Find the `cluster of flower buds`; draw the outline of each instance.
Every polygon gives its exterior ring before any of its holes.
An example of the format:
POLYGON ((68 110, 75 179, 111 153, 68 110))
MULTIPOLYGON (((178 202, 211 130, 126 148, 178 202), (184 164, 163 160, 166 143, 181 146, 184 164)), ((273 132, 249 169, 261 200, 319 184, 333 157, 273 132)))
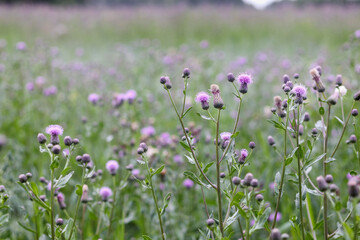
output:
POLYGON ((160 83, 165 86, 163 87, 166 89, 171 89, 172 87, 172 85, 169 77, 167 76, 164 76, 160 77, 160 83))
POLYGON ((282 101, 281 97, 279 96, 275 96, 274 99, 274 106, 275 106, 272 110, 272 112, 277 114, 278 116, 282 118, 286 117, 286 112, 283 110, 287 108, 287 100, 282 101))
POLYGON ((320 78, 322 74, 322 71, 320 66, 318 66, 310 70, 310 74, 315 82, 314 86, 312 87, 316 90, 320 93, 321 93, 325 92, 325 88, 320 78))
POLYGON ((283 91, 286 93, 288 93, 293 89, 294 85, 292 81, 290 79, 288 75, 284 75, 283 78, 283 83, 284 83, 282 87, 283 91))
POLYGON ((147 152, 148 150, 148 145, 147 147, 146 143, 143 142, 139 144, 139 149, 138 147, 137 152, 139 155, 143 155, 142 154, 147 152))
POLYGON ((20 183, 25 183, 32 178, 32 174, 31 173, 28 173, 24 174, 20 174, 18 178, 20 183))

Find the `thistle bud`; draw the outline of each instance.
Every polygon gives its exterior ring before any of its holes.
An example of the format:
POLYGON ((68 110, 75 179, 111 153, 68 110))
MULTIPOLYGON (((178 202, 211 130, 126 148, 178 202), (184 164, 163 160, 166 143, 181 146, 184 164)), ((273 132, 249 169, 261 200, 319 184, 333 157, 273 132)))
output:
POLYGON ((42 144, 46 143, 47 139, 44 134, 40 133, 39 133, 37 137, 38 142, 41 144, 42 144))
POLYGON ((306 113, 305 111, 303 119, 305 123, 306 122, 309 122, 310 120, 310 115, 307 111, 306 113))
POLYGON ((190 76, 190 72, 189 68, 185 68, 183 71, 183 73, 182 77, 185 78, 189 78, 190 76))
POLYGON ((143 142, 139 144, 139 147, 143 149, 145 153, 146 152, 148 151, 148 147, 146 143, 143 142))
POLYGON ((254 149, 256 146, 255 142, 251 141, 249 144, 249 148, 252 149, 254 149))
POLYGON ((80 143, 78 142, 80 142, 78 138, 74 138, 72 141, 73 144, 76 145, 80 143))
POLYGON ((312 69, 311 68, 310 73, 312 77, 315 82, 316 88, 317 91, 321 93, 325 91, 325 88, 320 78, 321 74, 321 68, 319 67, 317 67, 312 69))
POLYGON ((289 76, 285 74, 283 77, 283 83, 286 84, 289 80, 290 82, 290 80, 289 76))
POLYGON ((333 182, 333 176, 329 174, 325 176, 325 181, 329 184, 333 182))
POLYGON ((258 180, 257 179, 253 179, 250 184, 252 188, 253 187, 254 188, 258 187, 258 180))
POLYGON ((206 222, 208 226, 210 226, 214 225, 215 222, 214 219, 210 218, 209 219, 208 218, 206 222))
POLYGON ((270 146, 274 146, 275 145, 275 141, 273 137, 272 136, 268 136, 268 143, 270 146))
POLYGON ((83 203, 87 203, 89 201, 88 194, 88 187, 85 183, 82 188, 82 192, 81 201, 83 203))
POLYGON ((164 76, 160 77, 160 82, 161 84, 165 84, 166 82, 166 78, 167 77, 164 76))
POLYGON ((225 178, 226 176, 227 175, 223 172, 220 173, 220 178, 225 178))
POLYGON ((62 218, 58 218, 57 220, 56 218, 56 225, 61 226, 64 224, 64 220, 62 218))
POLYGON ((61 148, 60 145, 54 145, 51 150, 52 152, 53 153, 57 155, 61 152, 61 148))
POLYGON ((233 73, 228 73, 227 78, 228 81, 230 82, 234 82, 235 80, 235 75, 234 77, 233 73))
POLYGON ((246 186, 250 186, 253 179, 253 174, 249 173, 247 173, 244 178, 244 185, 246 186))
POLYGON ((86 164, 90 163, 91 159, 90 155, 85 153, 84 155, 83 153, 82 159, 82 163, 86 164))
POLYGON ((144 153, 144 149, 140 147, 137 149, 137 153, 140 155, 142 155, 144 153))
POLYGON ((325 180, 323 176, 318 176, 316 180, 317 180, 318 185, 319 189, 321 192, 325 192, 328 188, 328 185, 325 180))
POLYGON ((271 230, 270 239, 273 240, 281 240, 281 234, 279 230, 280 229, 275 228, 271 230))
POLYGON ((356 117, 359 113, 357 109, 353 109, 351 112, 352 116, 356 117))
POLYGON ((214 84, 210 85, 211 91, 213 95, 214 100, 213 101, 214 107, 218 109, 222 109, 222 108, 224 105, 224 103, 220 95, 220 90, 218 85, 214 84))
POLYGON ((32 173, 28 172, 30 173, 26 173, 26 176, 28 180, 32 178, 32 173))
POLYGON ((342 84, 342 74, 341 76, 340 74, 336 76, 336 81, 335 81, 337 86, 341 86, 342 84))
POLYGON ((262 202, 264 198, 262 194, 258 194, 255 196, 255 200, 259 202, 262 202))
POLYGON ((5 191, 5 186, 4 185, 0 185, 0 193, 4 193, 5 191))
POLYGON ((350 196, 354 198, 358 196, 359 194, 359 188, 358 188, 356 180, 353 178, 351 178, 348 182, 348 191, 350 196))
POLYGON ((67 146, 71 146, 73 142, 70 136, 66 136, 65 138, 64 136, 64 144, 67 146))
POLYGON ((232 181, 234 185, 239 185, 241 181, 242 180, 238 177, 236 176, 232 178, 232 181))
POLYGON ((21 183, 25 183, 27 180, 27 178, 25 174, 20 174, 18 178, 21 183))
POLYGON ((165 89, 171 89, 172 87, 172 85, 169 77, 166 77, 166 81, 164 87, 165 85, 165 89))

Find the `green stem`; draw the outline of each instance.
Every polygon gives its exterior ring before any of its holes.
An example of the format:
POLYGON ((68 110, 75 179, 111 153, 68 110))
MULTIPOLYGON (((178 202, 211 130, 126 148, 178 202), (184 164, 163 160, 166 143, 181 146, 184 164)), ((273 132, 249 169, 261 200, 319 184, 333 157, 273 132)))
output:
MULTIPOLYGON (((249 240, 250 240, 250 217, 247 213, 246 222, 246 238, 244 239, 249 240)), ((250 201, 249 201, 247 188, 246 187, 245 192, 246 204, 249 212, 251 212, 250 207, 250 201)))
MULTIPOLYGON (((287 155, 287 130, 289 115, 288 111, 288 107, 287 106, 286 113, 285 127, 284 140, 284 158, 282 166, 281 181, 280 180, 279 192, 277 197, 277 201, 275 210, 274 219, 278 218, 277 217, 278 212, 282 193, 284 180, 286 165, 285 166, 287 155)), ((274 220, 272 224, 272 229, 274 229, 277 221, 274 220)))
MULTIPOLYGON (((305 234, 303 217, 302 200, 302 185, 301 166, 300 151, 297 151, 298 172, 298 183, 299 199, 300 215, 301 231, 302 235, 302 239, 305 240, 305 234)), ((299 135, 300 117, 300 105, 298 105, 297 110, 297 114, 296 133, 296 144, 297 148, 300 148, 299 139, 299 135)))
POLYGON ((357 237, 358 228, 357 219, 357 211, 356 206, 357 208, 357 199, 353 199, 353 203, 354 215, 354 240, 355 240, 359 239, 357 237))
MULTIPOLYGON (((52 240, 55 240, 55 232, 54 215, 54 170, 51 169, 51 180, 50 178, 51 184, 50 198, 50 202, 51 214, 50 213, 51 220, 51 232, 52 240)), ((51 163, 53 160, 52 158, 52 160, 51 163)))
MULTIPOLYGON (((70 234, 68 239, 71 240, 71 238, 73 233, 77 218, 78 214, 78 210, 80 205, 81 196, 82 195, 78 196, 76 207, 74 219, 71 229, 70 234)), ((82 189, 84 184, 85 178, 86 163, 83 167, 83 170, 81 183, 81 187, 82 189)))
POLYGON ((187 84, 188 78, 189 77, 185 77, 184 82, 184 93, 183 102, 181 114, 181 116, 182 118, 184 113, 186 101, 187 88, 188 82, 187 84))
POLYGON ((102 205, 98 216, 99 216, 99 217, 98 221, 95 235, 98 235, 99 233, 102 220, 102 214, 104 211, 105 206, 105 202, 102 202, 101 205, 102 205))
POLYGON ((117 189, 116 182, 116 178, 114 174, 112 177, 113 181, 113 185, 114 199, 113 199, 111 212, 109 220, 110 221, 108 229, 107 238, 111 237, 110 236, 110 235, 112 224, 113 221, 112 221, 114 213, 116 201, 117 189))
POLYGON ((158 216, 159 222, 161 233, 162 239, 164 240, 166 239, 164 230, 163 229, 163 225, 161 217, 161 213, 158 204, 154 189, 153 185, 152 178, 148 162, 147 158, 143 157, 145 156, 143 154, 142 156, 146 163, 148 174, 150 186, 152 194, 152 195, 156 209, 157 214, 158 216))
POLYGON ((220 117, 221 109, 219 109, 218 114, 218 116, 216 124, 216 162, 217 183, 217 190, 218 208, 218 212, 219 224, 220 228, 221 236, 224 237, 223 221, 222 216, 221 194, 220 179, 220 170, 219 151, 219 145, 218 147, 219 139, 219 129, 220 117))
MULTIPOLYGON (((323 176, 326 176, 327 172, 327 165, 326 161, 327 157, 328 139, 329 133, 329 126, 330 116, 331 106, 332 105, 328 104, 328 112, 326 128, 326 133, 324 143, 324 151, 325 155, 323 161, 323 176)), ((324 235, 326 240, 328 239, 328 233, 327 210, 327 194, 324 194, 323 197, 324 215, 324 235)))

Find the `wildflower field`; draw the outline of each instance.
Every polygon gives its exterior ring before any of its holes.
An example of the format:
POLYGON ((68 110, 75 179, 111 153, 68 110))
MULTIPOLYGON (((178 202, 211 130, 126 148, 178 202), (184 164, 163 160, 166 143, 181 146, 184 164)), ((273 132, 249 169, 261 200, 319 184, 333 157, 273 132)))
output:
POLYGON ((76 7, 53 7, 45 6, 0 6, 0 239, 142 239, 147 240, 248 239, 360 239, 360 118, 360 8, 327 6, 298 8, 282 7, 259 11, 247 7, 211 6, 120 7, 116 8, 76 7))

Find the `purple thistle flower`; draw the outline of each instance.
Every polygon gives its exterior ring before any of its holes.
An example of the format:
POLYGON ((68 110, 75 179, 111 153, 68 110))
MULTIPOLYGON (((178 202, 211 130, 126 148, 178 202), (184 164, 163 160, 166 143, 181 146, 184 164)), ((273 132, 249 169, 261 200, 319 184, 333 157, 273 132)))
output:
POLYGON ((240 155, 238 161, 240 164, 244 164, 246 159, 248 156, 248 151, 246 149, 242 149, 240 152, 240 155))
POLYGON ((92 103, 94 105, 96 105, 100 99, 100 96, 99 95, 95 93, 91 93, 88 97, 88 101, 92 103))
POLYGON ((214 99, 213 104, 216 109, 222 109, 224 105, 224 103, 222 99, 220 94, 220 90, 219 86, 215 84, 211 84, 210 89, 210 90, 213 95, 214 99))
POLYGON ((118 162, 115 160, 109 160, 106 164, 106 168, 111 175, 116 175, 117 169, 118 171, 119 166, 118 162))
POLYGON ((127 99, 126 94, 120 93, 117 94, 116 93, 112 102, 113 107, 118 107, 122 105, 127 99))
POLYGON ((189 179, 185 179, 183 183, 183 186, 188 189, 192 188, 194 186, 194 182, 193 181, 189 179))
POLYGON ((307 97, 306 98, 307 94, 307 91, 305 87, 299 84, 296 84, 293 88, 291 92, 292 95, 295 96, 295 103, 302 104, 303 102, 307 97))
POLYGON ((128 90, 125 94, 127 100, 129 104, 132 104, 134 101, 137 95, 137 92, 134 90, 128 90))
POLYGON ((358 39, 360 39, 360 29, 358 30, 356 30, 354 35, 356 35, 354 36, 358 39))
POLYGON ((65 209, 66 207, 65 201, 65 197, 64 197, 63 193, 59 192, 57 195, 57 199, 60 207, 60 209, 65 209))
POLYGON ((49 88, 44 89, 43 93, 45 96, 49 96, 57 94, 57 87, 53 85, 54 86, 47 87, 49 88))
POLYGON ((131 175, 135 175, 133 176, 138 177, 140 173, 140 170, 138 169, 133 169, 131 173, 133 174, 131 175))
POLYGON ((63 128, 59 125, 49 125, 45 130, 47 134, 51 135, 51 143, 54 144, 58 144, 60 143, 59 138, 63 133, 63 128))
POLYGON ((151 136, 155 135, 155 131, 156 132, 154 127, 152 126, 148 126, 141 129, 141 134, 145 136, 151 136))
POLYGON ((209 104, 210 96, 205 92, 199 92, 196 96, 195 101, 199 103, 201 103, 203 109, 205 110, 209 109, 209 104))
POLYGON ((233 135, 229 132, 222 132, 221 134, 220 132, 220 137, 222 141, 226 141, 231 139, 231 135, 233 135))
POLYGON ((105 186, 106 187, 103 187, 101 188, 99 193, 102 198, 102 201, 106 202, 111 195, 112 197, 112 193, 113 194, 111 189, 110 188, 105 186))
POLYGON ((18 42, 16 45, 16 49, 20 51, 25 51, 26 49, 26 43, 24 42, 18 42))
POLYGON ((240 84, 240 89, 239 91, 244 94, 247 93, 248 89, 248 84, 249 86, 252 82, 252 78, 251 75, 245 73, 238 75, 238 80, 240 84))
POLYGON ((33 91, 34 90, 34 86, 33 82, 28 82, 26 85, 26 89, 29 91, 33 91))
MULTIPOLYGON (((270 214, 268 220, 271 222, 273 222, 275 217, 275 213, 274 212, 270 214)), ((278 211, 276 218, 276 222, 279 222, 282 218, 282 214, 279 212, 278 211)))
POLYGON ((172 142, 171 135, 167 132, 163 132, 165 133, 161 133, 159 137, 159 141, 160 145, 164 147, 170 145, 172 142))
POLYGON ((173 159, 175 163, 179 164, 180 166, 183 162, 183 160, 181 155, 174 155, 173 159))

